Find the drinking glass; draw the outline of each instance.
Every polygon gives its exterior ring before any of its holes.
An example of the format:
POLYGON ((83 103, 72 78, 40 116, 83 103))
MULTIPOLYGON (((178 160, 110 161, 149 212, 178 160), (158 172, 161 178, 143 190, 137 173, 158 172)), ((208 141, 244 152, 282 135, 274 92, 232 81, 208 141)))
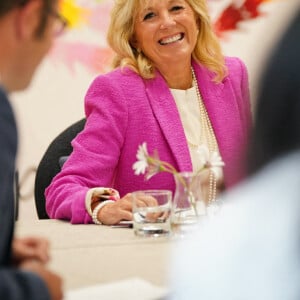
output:
POLYGON ((171 224, 170 220, 171 216, 171 210, 172 192, 168 190, 140 190, 132 193, 133 199, 133 225, 134 231, 137 236, 149 236, 156 237, 169 235, 171 232, 171 224))

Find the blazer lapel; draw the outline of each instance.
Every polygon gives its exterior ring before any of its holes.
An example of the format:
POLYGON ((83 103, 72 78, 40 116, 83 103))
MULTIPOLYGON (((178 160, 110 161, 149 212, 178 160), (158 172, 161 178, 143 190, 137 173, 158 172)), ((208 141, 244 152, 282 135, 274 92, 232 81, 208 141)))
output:
POLYGON ((192 170, 192 166, 189 152, 184 132, 177 107, 172 95, 171 94, 168 87, 165 82, 160 73, 157 72, 156 77, 150 80, 145 80, 146 92, 148 96, 153 112, 162 131, 170 147, 170 149, 177 163, 179 171, 188 171, 192 170))
MULTIPOLYGON (((195 63, 193 65, 198 82, 199 88, 213 128, 218 144, 221 155, 224 161, 230 163, 235 155, 238 155, 236 144, 238 139, 236 138, 242 135, 242 128, 239 116, 239 110, 237 106, 235 96, 231 88, 231 86, 226 77, 222 82, 217 84, 212 81, 213 77, 212 73, 195 63)), ((225 164, 225 171, 228 167, 225 164)))

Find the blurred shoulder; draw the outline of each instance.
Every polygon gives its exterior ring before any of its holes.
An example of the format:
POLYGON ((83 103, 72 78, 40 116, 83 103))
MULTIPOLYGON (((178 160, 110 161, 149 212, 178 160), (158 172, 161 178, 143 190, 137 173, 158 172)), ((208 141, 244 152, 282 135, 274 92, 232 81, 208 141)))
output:
POLYGON ((4 102, 8 101, 7 100, 7 95, 4 89, 0 86, 0 97, 1 103, 4 102))
POLYGON ((191 233, 185 240, 179 242, 173 253, 173 259, 171 285, 176 299, 208 299, 212 300, 251 299, 270 299, 274 300, 287 299, 299 299, 299 281, 300 277, 299 258, 299 212, 300 208, 299 195, 299 178, 300 150, 272 162, 253 177, 229 192, 219 200, 224 203, 217 215, 211 217, 199 224, 196 231, 191 233), (298 297, 287 297, 287 290, 290 295, 295 293, 298 297), (214 288, 218 281, 218 289, 214 288), (217 266, 219 272, 215 272, 217 266), (251 289, 248 288, 251 281, 251 289))
MULTIPOLYGON (((0 105, 1 107, 0 112, 0 116, 1 120, 6 121, 9 119, 14 119, 14 115, 12 107, 9 101, 8 96, 5 90, 0 86, 0 105)), ((2 124, 4 122, 1 122, 1 126, 2 124)))

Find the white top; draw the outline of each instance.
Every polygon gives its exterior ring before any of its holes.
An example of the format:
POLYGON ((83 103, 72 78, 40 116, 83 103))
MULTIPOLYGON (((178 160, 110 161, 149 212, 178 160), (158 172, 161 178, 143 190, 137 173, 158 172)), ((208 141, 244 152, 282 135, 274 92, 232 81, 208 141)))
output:
POLYGON ((190 143, 195 145, 199 145, 204 143, 208 144, 206 136, 201 136, 201 117, 196 89, 195 85, 187 90, 171 89, 170 90, 175 100, 180 116, 183 126, 186 138, 187 138, 188 144, 193 166, 193 170, 196 171, 198 170, 200 165, 199 156, 197 152, 197 148, 190 145, 190 143))
MULTIPOLYGON (((194 86, 186 90, 170 89, 171 94, 172 94, 178 109, 183 126, 188 145, 193 167, 193 171, 198 171, 201 166, 202 166, 200 158, 197 147, 190 146, 190 142, 195 145, 199 145, 204 143, 207 145, 207 136, 201 136, 201 118, 196 88, 195 86, 194 86)), ((220 187, 224 177, 223 174, 223 170, 221 170, 219 179, 217 177, 217 187, 220 187)), ((207 173, 207 177, 204 181, 208 181, 208 171, 207 173)), ((217 150, 220 155, 218 148, 217 150)))

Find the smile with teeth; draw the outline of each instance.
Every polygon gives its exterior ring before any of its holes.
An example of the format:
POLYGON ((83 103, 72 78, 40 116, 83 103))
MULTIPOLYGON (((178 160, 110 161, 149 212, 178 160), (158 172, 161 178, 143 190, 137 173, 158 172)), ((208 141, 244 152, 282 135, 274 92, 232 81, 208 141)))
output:
POLYGON ((159 44, 164 45, 170 44, 178 41, 183 39, 183 35, 184 37, 183 33, 178 33, 180 34, 177 34, 173 36, 169 37, 159 40, 159 44))

